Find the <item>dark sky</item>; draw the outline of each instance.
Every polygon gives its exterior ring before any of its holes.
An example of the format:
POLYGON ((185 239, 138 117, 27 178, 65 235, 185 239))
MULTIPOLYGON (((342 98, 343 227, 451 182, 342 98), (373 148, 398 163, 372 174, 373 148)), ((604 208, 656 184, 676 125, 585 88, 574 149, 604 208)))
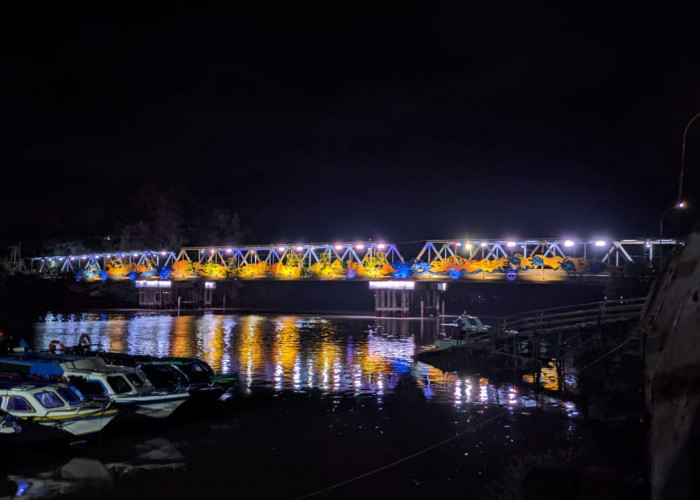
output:
MULTIPOLYGON (((535 10, 528 2, 427 2, 375 3, 333 2, 334 10, 298 2, 223 10, 200 2, 196 9, 175 6, 151 11, 123 6, 100 12, 54 4, 42 9, 11 1, 1 12, 0 121, 2 172, 0 227, 4 241, 31 240, 31 235, 99 233, 120 217, 138 189, 173 187, 189 200, 211 200, 239 214, 252 243, 366 239, 407 240, 477 236, 486 238, 608 235, 621 238, 657 235, 661 214, 676 201, 684 125, 700 110, 700 32, 696 10, 681 6, 643 10, 636 4, 579 5, 535 10)), ((695 218, 694 204, 700 204, 700 119, 688 130, 684 190, 692 205, 686 217, 695 218)))

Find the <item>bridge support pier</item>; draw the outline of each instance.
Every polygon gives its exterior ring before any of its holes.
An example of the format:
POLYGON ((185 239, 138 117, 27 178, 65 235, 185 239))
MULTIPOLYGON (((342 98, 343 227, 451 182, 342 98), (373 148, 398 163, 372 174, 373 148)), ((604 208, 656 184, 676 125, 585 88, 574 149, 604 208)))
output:
POLYGON ((436 316, 444 313, 441 309, 444 305, 443 294, 446 289, 446 285, 439 283, 415 283, 414 288, 407 289, 397 288, 381 288, 375 289, 375 312, 377 316, 411 317, 436 316))
MULTIPOLYGON (((168 282, 168 287, 162 286, 144 286, 141 282, 136 285, 139 290, 139 308, 148 309, 168 309, 176 307, 186 309, 199 309, 211 307, 213 292, 216 284, 212 282, 190 281, 182 281, 180 282, 168 282)), ((157 282, 150 282, 155 285, 160 284, 157 282)))
POLYGON ((379 316, 396 316, 405 317, 410 315, 410 305, 412 301, 413 292, 410 290, 380 289, 375 291, 375 313, 379 316))

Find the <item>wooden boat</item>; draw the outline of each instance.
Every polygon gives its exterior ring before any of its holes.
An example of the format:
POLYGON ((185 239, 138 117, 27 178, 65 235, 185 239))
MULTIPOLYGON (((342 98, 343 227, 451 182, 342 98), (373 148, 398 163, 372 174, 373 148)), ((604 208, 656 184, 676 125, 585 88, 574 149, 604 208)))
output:
POLYGON ((98 433, 118 415, 118 410, 112 406, 110 400, 103 403, 91 401, 85 398, 83 394, 73 386, 65 383, 19 379, 0 380, 0 414, 4 417, 0 426, 0 437, 4 443, 19 442, 23 443, 49 441, 65 439, 69 440, 88 439, 98 433))

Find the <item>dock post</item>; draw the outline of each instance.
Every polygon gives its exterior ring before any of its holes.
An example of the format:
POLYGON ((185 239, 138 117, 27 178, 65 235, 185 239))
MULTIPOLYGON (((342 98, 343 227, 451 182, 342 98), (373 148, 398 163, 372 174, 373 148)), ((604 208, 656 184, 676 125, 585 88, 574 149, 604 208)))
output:
POLYGON ((180 295, 178 295, 177 308, 177 314, 180 315, 180 309, 181 299, 180 295))

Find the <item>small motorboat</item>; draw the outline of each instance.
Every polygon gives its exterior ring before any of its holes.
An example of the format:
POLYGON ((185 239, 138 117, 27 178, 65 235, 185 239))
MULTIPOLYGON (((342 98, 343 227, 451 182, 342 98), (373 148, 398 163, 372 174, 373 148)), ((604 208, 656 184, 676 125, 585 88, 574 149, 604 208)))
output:
POLYGON ((480 338, 485 334, 489 332, 490 325, 485 325, 479 317, 464 313, 456 318, 453 322, 440 324, 440 329, 435 342, 435 349, 447 349, 469 345, 480 338))
POLYGON ((157 389, 142 371, 135 367, 109 365, 100 357, 67 354, 59 355, 49 352, 25 350, 21 352, 12 352, 0 357, 0 369, 35 377, 59 377, 67 379, 87 397, 96 401, 113 401, 116 406, 125 410, 124 415, 132 415, 136 417, 167 418, 190 396, 187 390, 179 387, 164 389, 157 389))
POLYGON ((108 401, 101 403, 88 400, 76 387, 66 383, 18 379, 0 380, 0 437, 4 443, 19 442, 23 443, 49 441, 65 439, 70 440, 85 440, 97 434, 118 415, 118 410, 108 401))
POLYGON ((226 393, 230 393, 234 386, 239 380, 237 374, 217 374, 210 365, 203 360, 193 356, 159 356, 106 351, 92 344, 91 339, 87 334, 82 334, 77 346, 66 347, 58 340, 52 341, 49 346, 50 353, 58 351, 69 354, 100 358, 107 366, 126 366, 139 369, 157 389, 165 389, 178 387, 186 389, 191 396, 202 397, 209 399, 219 397, 226 393))
POLYGON ((217 375, 209 364, 197 357, 189 357, 138 355, 123 353, 117 353, 97 351, 96 355, 101 358, 109 365, 122 365, 140 368, 152 381, 156 387, 167 387, 173 385, 179 385, 187 389, 192 396, 219 396, 231 389, 238 381, 237 374, 225 375, 217 375))

